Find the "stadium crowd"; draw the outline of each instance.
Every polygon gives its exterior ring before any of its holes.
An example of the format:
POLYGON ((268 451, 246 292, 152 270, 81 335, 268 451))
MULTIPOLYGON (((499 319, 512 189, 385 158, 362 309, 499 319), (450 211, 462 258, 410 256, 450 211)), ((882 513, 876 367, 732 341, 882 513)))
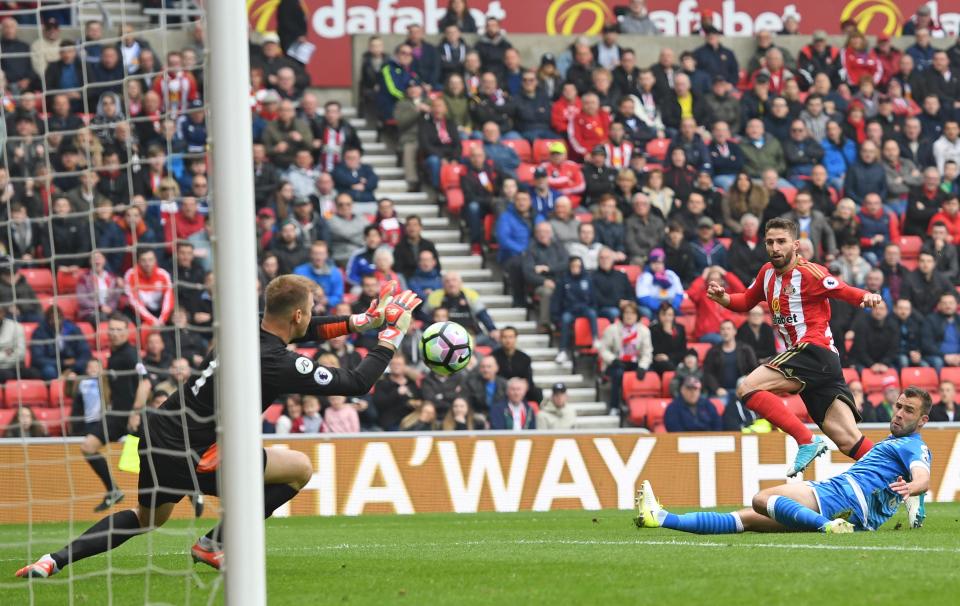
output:
MULTIPOLYGON (((620 44, 620 32, 657 34, 641 0, 636 0, 596 39, 576 38, 565 52, 525 65, 494 17, 475 23, 462 0, 453 0, 432 42, 419 24, 410 26, 407 40, 391 50, 374 35, 364 56, 358 91, 362 116, 394 144, 410 191, 428 190, 461 224, 472 251, 501 273, 516 307, 524 307, 559 348, 555 362, 595 369, 611 414, 658 432, 759 428, 757 418, 734 397, 738 379, 779 352, 766 308, 734 315, 706 299, 706 284, 716 280, 735 293, 749 285, 766 260, 762 226, 773 217, 788 216, 800 226, 802 254, 851 284, 882 294, 886 304, 868 312, 834 304, 832 331, 865 420, 886 421, 901 381, 940 389, 931 420, 956 421, 955 382, 960 376, 960 260, 960 40, 942 51, 931 44, 935 22, 918 12, 914 43, 901 50, 885 35, 873 46, 852 27, 842 48, 817 31, 796 56, 776 44, 779 36, 760 31, 753 55, 737 57, 705 18, 702 46, 678 56, 665 45, 653 66, 638 66, 635 51, 620 44)), ((80 41, 62 38, 56 17, 45 18, 40 39, 21 42, 15 18, 0 23, 0 142, 0 227, 0 376, 6 382, 7 436, 58 430, 62 397, 74 420, 131 403, 111 402, 111 384, 122 370, 150 383, 141 405, 157 405, 195 371, 208 346, 214 314, 207 171, 203 28, 192 28, 189 46, 162 54, 127 27, 108 43, 101 23, 87 22, 80 41), (136 368, 112 369, 110 353, 130 341, 141 351, 136 368)), ((554 384, 548 397, 534 384, 531 358, 518 347, 517 329, 496 325, 479 295, 453 270, 443 271, 436 245, 423 236, 423 219, 398 216, 393 200, 377 191, 379 171, 364 161, 364 144, 336 101, 325 101, 311 89, 306 67, 285 54, 292 40, 268 33, 251 46, 250 101, 253 130, 259 285, 288 272, 316 281, 316 313, 353 314, 366 308, 384 280, 395 279, 422 296, 421 323, 454 319, 476 335, 478 353, 469 370, 446 378, 427 370, 417 348, 418 325, 367 399, 288 397, 267 413, 267 432, 571 428, 577 422, 563 383, 554 384)), ((354 366, 370 341, 340 338, 301 350, 325 366, 354 366)))

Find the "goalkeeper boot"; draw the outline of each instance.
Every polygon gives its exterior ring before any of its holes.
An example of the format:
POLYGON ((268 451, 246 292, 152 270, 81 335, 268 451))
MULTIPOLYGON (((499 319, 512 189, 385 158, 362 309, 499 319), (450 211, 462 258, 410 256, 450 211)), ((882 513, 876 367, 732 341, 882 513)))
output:
POLYGON ((223 552, 220 545, 206 537, 201 537, 191 548, 192 561, 206 564, 217 570, 221 570, 223 559, 223 552))
POLYGON ((649 481, 645 480, 642 484, 636 495, 635 502, 637 509, 637 515, 634 520, 637 528, 656 528, 660 527, 660 519, 663 509, 659 502, 657 501, 649 481))
POLYGON ((908 516, 908 521, 911 528, 916 529, 921 528, 925 519, 925 494, 910 496, 904 502, 908 516))
POLYGON ((827 444, 821 437, 814 435, 813 440, 810 444, 800 445, 796 457, 793 467, 787 474, 788 477, 794 477, 801 473, 818 457, 828 450, 827 444))
POLYGON ((102 512, 108 510, 115 505, 123 500, 125 495, 120 489, 116 489, 106 493, 101 503, 97 505, 94 509, 95 512, 102 512))
POLYGON ((820 529, 821 532, 828 534, 842 534, 853 533, 855 529, 854 525, 847 521, 841 518, 838 518, 823 525, 820 529))
POLYGON ((17 571, 15 576, 23 578, 47 578, 59 572, 60 570, 50 554, 45 554, 36 562, 22 568, 17 571))

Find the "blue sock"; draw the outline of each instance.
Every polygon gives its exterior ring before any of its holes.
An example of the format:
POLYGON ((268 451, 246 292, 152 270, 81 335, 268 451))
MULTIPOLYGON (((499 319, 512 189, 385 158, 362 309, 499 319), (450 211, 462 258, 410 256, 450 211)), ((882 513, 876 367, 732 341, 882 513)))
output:
POLYGON ((812 531, 819 531, 821 527, 830 522, 825 516, 808 508, 785 496, 775 495, 768 499, 767 510, 770 517, 786 527, 793 529, 812 531))
POLYGON ((732 513, 696 512, 680 515, 667 513, 660 522, 661 527, 697 534, 729 534, 743 532, 742 524, 736 514, 732 513))

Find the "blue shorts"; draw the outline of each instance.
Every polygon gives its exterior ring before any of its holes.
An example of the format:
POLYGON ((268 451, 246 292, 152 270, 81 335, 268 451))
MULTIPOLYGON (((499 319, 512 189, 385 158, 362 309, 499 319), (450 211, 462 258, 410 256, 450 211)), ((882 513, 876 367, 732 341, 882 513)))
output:
POLYGON ((842 518, 853 524, 858 531, 873 530, 866 522, 867 513, 864 505, 858 497, 857 490, 844 476, 838 476, 825 481, 809 481, 805 483, 813 489, 821 514, 830 520, 842 518))

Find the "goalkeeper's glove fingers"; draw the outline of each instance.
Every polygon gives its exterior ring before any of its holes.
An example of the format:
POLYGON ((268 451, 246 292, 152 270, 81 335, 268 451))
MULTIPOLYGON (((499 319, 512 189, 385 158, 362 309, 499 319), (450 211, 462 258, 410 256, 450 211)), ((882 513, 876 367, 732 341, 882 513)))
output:
POLYGON ((386 342, 392 344, 395 349, 399 349, 400 345, 412 322, 412 315, 413 311, 420 302, 420 299, 414 295, 412 298, 406 298, 405 303, 411 306, 409 309, 404 308, 402 304, 394 304, 389 311, 396 312, 395 319, 389 322, 385 329, 378 336, 380 342, 386 342))
POLYGON ((395 326, 404 313, 413 312, 423 301, 412 291, 408 290, 395 297, 393 301, 387 307, 385 311, 385 320, 388 326, 395 326))
POLYGON ((368 308, 365 312, 359 314, 355 314, 350 317, 350 321, 355 331, 359 333, 364 332, 382 327, 384 323, 385 313, 386 308, 390 304, 394 297, 394 293, 398 290, 398 285, 396 281, 391 280, 382 285, 378 298, 372 300, 368 308))

